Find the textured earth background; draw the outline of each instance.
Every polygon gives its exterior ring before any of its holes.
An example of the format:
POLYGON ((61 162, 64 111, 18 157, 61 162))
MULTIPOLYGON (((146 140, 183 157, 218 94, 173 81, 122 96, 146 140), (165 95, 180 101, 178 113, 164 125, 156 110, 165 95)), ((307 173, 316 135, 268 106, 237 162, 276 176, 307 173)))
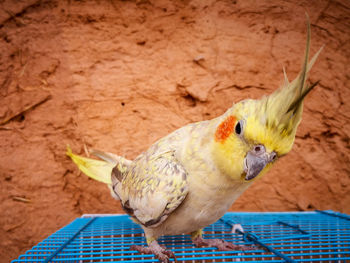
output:
POLYGON ((283 65, 290 79, 294 78, 301 67, 306 37, 305 10, 310 16, 312 31, 312 55, 324 44, 324 49, 310 74, 310 82, 321 80, 320 84, 306 99, 304 114, 293 149, 287 157, 281 159, 271 172, 245 192, 230 209, 234 211, 279 211, 329 209, 350 213, 350 90, 349 86, 350 30, 350 1, 298 1, 219 1, 213 0, 175 1, 72 1, 9 1, 0 1, 0 208, 0 262, 8 262, 83 213, 122 213, 120 205, 112 199, 105 186, 82 175, 65 155, 66 144, 70 144, 76 153, 85 154, 84 146, 114 152, 133 159, 159 138, 188 123, 212 118, 221 114, 236 101, 247 98, 257 98, 271 92, 283 83, 283 65))

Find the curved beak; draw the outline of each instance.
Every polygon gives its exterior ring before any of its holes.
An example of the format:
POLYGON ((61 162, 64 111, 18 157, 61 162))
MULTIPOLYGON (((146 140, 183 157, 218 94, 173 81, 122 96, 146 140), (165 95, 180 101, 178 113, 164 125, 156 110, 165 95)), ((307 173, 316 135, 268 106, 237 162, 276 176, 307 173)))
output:
POLYGON ((277 156, 275 152, 267 153, 264 146, 260 145, 255 145, 253 149, 248 152, 244 160, 244 170, 246 174, 245 178, 246 182, 254 178, 264 169, 267 164, 275 160, 276 156, 277 156))

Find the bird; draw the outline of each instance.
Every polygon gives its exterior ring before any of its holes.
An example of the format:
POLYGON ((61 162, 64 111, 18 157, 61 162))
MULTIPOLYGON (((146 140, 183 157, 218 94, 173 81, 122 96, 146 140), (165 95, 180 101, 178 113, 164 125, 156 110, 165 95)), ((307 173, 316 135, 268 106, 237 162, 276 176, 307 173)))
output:
POLYGON ((284 69, 284 84, 274 92, 259 99, 245 99, 234 104, 223 114, 213 119, 192 123, 178 129, 157 141, 132 161, 112 153, 91 149, 91 154, 100 159, 94 159, 74 154, 68 145, 67 154, 84 174, 92 178, 107 184, 113 197, 119 200, 124 210, 133 220, 141 226, 145 234, 147 246, 132 245, 130 249, 147 254, 152 254, 161 262, 170 262, 171 258, 177 259, 174 253, 158 243, 159 236, 168 235, 190 234, 193 243, 199 247, 206 246, 216 247, 220 250, 245 250, 246 246, 233 244, 222 239, 203 239, 203 228, 215 222, 222 217, 240 195, 254 182, 263 176, 280 159, 291 151, 295 138, 297 129, 302 117, 304 99, 318 83, 307 84, 307 76, 323 47, 309 61, 310 45, 310 23, 307 15, 307 33, 305 54, 300 72, 293 81, 289 81, 284 69))

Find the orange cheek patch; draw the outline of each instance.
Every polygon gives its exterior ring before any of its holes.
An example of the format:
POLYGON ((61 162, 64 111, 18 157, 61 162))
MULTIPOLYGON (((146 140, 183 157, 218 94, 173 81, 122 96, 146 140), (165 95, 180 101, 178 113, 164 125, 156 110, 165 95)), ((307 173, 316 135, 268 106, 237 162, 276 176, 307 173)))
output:
POLYGON ((233 116, 230 116, 226 118, 218 127, 215 134, 215 140, 219 142, 222 142, 226 140, 233 131, 236 120, 237 119, 233 116))

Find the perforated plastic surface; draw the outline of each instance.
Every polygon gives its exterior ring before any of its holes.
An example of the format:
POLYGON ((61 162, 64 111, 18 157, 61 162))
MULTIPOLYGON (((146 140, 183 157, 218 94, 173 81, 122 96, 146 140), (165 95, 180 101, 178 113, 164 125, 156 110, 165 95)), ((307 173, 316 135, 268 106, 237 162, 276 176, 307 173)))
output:
MULTIPOLYGON (((221 238, 239 244, 254 245, 251 251, 219 251, 215 248, 196 248, 188 235, 166 236, 160 238, 159 242, 175 252, 178 262, 350 262, 350 216, 330 211, 314 211, 316 212, 250 213, 227 213, 222 219, 204 229, 204 238, 221 238), (232 225, 237 223, 242 224, 245 233, 230 233, 232 225)), ((130 251, 129 247, 134 244, 142 245, 146 244, 142 229, 125 215, 106 216, 90 215, 82 218, 78 218, 68 225, 59 230, 12 262, 159 262, 151 255, 143 255, 135 251, 130 251)))

